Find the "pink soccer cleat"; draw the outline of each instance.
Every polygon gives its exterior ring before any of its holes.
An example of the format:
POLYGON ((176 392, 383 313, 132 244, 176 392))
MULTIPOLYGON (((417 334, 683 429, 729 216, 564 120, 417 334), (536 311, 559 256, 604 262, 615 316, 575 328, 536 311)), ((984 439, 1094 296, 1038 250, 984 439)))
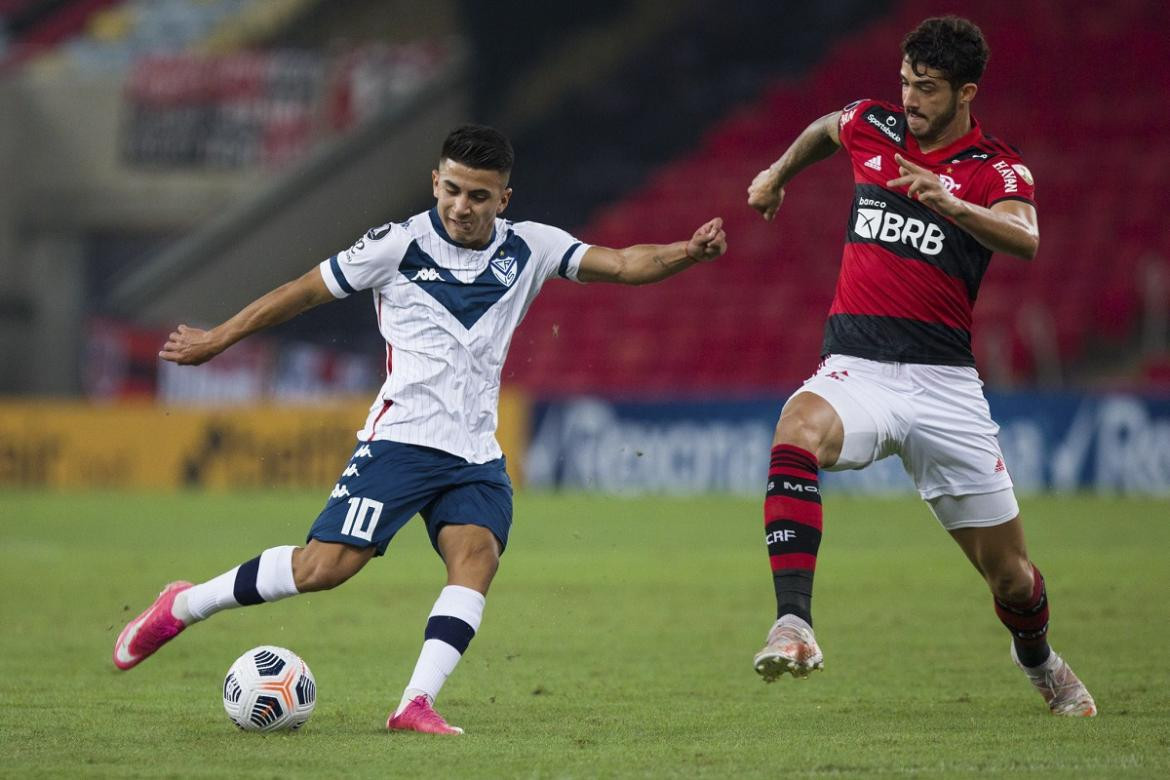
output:
POLYGON ((154 653, 163 645, 184 630, 185 624, 173 616, 172 610, 173 602, 178 594, 192 587, 191 582, 179 581, 168 584, 150 607, 125 626, 119 635, 114 647, 113 660, 116 667, 122 670, 130 669, 154 653))
POLYGON ((391 715, 386 724, 387 729, 393 731, 410 731, 422 733, 448 735, 458 735, 463 733, 463 729, 451 726, 433 709, 430 699, 425 695, 419 695, 410 701, 401 712, 391 715))

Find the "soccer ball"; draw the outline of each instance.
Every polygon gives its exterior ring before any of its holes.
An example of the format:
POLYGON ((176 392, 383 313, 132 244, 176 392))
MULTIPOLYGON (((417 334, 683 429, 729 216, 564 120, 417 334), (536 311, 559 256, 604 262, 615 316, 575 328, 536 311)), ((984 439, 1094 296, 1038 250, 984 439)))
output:
POLYGON ((295 730, 305 723, 313 711, 316 701, 316 683, 310 669, 301 658, 288 649, 265 645, 248 650, 234 662, 228 671, 223 684, 223 703, 228 716, 241 730, 266 732, 284 729, 295 730))

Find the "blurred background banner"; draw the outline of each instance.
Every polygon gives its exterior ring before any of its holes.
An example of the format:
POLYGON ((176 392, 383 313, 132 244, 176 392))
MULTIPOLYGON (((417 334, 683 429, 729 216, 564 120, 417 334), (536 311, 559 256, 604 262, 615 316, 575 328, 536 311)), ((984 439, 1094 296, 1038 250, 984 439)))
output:
POLYGON ((93 488, 128 489, 212 488, 217 489, 302 488, 331 485, 356 444, 354 433, 369 407, 365 400, 313 408, 242 407, 230 409, 201 410, 130 404, 107 407, 51 402, 12 403, 0 405, 0 486, 70 490, 93 488))
MULTIPOLYGON (((160 490, 191 489, 228 490, 285 489, 329 491, 358 443, 355 437, 369 410, 369 399, 335 399, 310 405, 169 405, 149 403, 92 404, 79 402, 29 401, 0 402, 0 488, 45 489, 63 491, 90 489, 137 489, 160 490)), ((501 395, 500 442, 512 453, 507 464, 513 480, 522 481, 524 445, 527 437, 527 401, 520 393, 506 392, 501 395)))
MULTIPOLYGON (((861 97, 898 100, 899 41, 924 18, 953 10, 930 0, 835 0, 814 4, 781 0, 595 0, 580 5, 520 0, 0 0, 0 397, 0 484, 31 487, 330 487, 385 373, 385 350, 367 294, 324 306, 243 343, 199 369, 160 363, 157 350, 177 323, 208 327, 350 244, 371 227, 406 218, 432 204, 430 175, 446 132, 465 120, 494 124, 511 136, 517 153, 508 218, 553 223, 592 243, 613 246, 679 240, 714 215, 725 219, 730 252, 718 262, 639 290, 549 282, 514 337, 503 375, 506 402, 500 438, 517 484, 617 492, 757 493, 781 401, 814 369, 836 278, 853 182, 842 154, 795 179, 776 221, 768 224, 746 205, 745 187, 810 121, 861 97)), ((1036 179, 1042 239, 1034 262, 994 258, 975 306, 974 347, 1014 478, 1021 489, 1165 494, 1170 366, 1170 233, 1163 224, 1170 165, 1170 104, 1161 99, 1170 51, 1170 4, 1149 0, 1107 4, 970 0, 962 8, 985 32, 993 54, 973 111, 988 131, 1018 147, 1036 179)), ((826 478, 840 490, 909 490, 896 460, 864 472, 826 478)))
MULTIPOLYGON (((528 486, 622 493, 692 494, 710 492, 759 495, 766 480, 775 419, 783 397, 753 401, 681 402, 609 402, 592 398, 537 404, 533 412, 533 438, 528 453, 528 486)), ((1170 496, 1170 399, 1126 394, 1092 395, 1012 393, 989 393, 992 415, 998 420, 1005 459, 1018 491, 1094 491, 1111 494, 1170 496)), ((831 492, 868 493, 905 492, 910 483, 897 457, 890 457, 863 471, 823 473, 821 478, 831 492)))

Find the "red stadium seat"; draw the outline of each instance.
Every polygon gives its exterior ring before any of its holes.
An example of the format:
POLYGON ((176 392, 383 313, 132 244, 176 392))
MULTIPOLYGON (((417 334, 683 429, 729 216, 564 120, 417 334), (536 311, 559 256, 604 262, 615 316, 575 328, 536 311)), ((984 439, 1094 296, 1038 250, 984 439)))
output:
MULTIPOLYGON (((938 10, 933 0, 907 0, 883 21, 842 42, 804 78, 779 82, 716 126, 690 155, 667 166, 579 232, 584 239, 613 246, 682 238, 710 216, 723 216, 731 243, 728 255, 710 267, 689 271, 654 288, 582 290, 573 285, 551 284, 516 337, 508 367, 518 380, 536 392, 671 393, 774 392, 794 386, 814 370, 839 262, 851 182, 843 159, 831 159, 792 182, 782 216, 767 224, 746 206, 746 187, 756 172, 770 163, 811 119, 862 96, 897 98, 897 44, 905 30, 938 10), (558 318, 572 319, 554 340, 548 331, 558 318)), ((1170 60, 1170 5, 1156 0, 1120 0, 1103 7, 1046 0, 1023 4, 976 0, 963 6, 963 13, 978 21, 992 45, 993 56, 976 111, 994 134, 1018 145, 1037 179, 1042 240, 1039 256, 1031 263, 1000 257, 994 259, 976 309, 976 351, 981 355, 999 351, 1015 382, 1028 382, 1040 361, 1020 311, 1025 304, 1043 307, 1064 365, 1083 357, 1087 342, 1128 340, 1139 320, 1138 260, 1153 250, 1170 255, 1170 232, 1163 228, 1166 181, 1170 180, 1170 110, 1151 96, 1164 93, 1164 73, 1153 64, 1170 60)))

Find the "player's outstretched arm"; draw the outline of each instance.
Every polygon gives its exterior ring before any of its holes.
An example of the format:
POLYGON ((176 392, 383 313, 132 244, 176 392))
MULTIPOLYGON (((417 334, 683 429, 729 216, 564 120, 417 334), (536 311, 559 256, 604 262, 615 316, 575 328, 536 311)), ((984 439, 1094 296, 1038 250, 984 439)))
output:
POLYGON ((899 166, 899 178, 888 181, 887 186, 894 189, 907 188, 907 194, 933 210, 952 220, 989 249, 1024 259, 1033 259, 1038 251, 1039 234, 1036 210, 1030 203, 1016 200, 1001 200, 989 208, 970 203, 955 196, 946 189, 936 174, 907 160, 899 153, 894 158, 899 166))
POLYGON ((771 221, 782 203, 786 184, 802 170, 812 164, 830 156, 841 146, 838 125, 841 111, 836 111, 818 119, 808 126, 795 140, 779 159, 768 168, 756 175, 747 190, 749 206, 760 212, 766 220, 771 221))
POLYGON ((283 322, 310 308, 335 299, 324 283, 319 269, 314 268, 302 276, 277 288, 251 303, 227 321, 209 330, 194 328, 182 324, 170 335, 159 356, 165 360, 184 365, 199 365, 209 360, 235 343, 254 332, 283 322))
POLYGON ((689 240, 663 245, 648 244, 631 246, 623 249, 613 249, 597 246, 590 247, 582 258, 577 277, 581 282, 609 282, 633 285, 648 284, 662 280, 698 263, 713 261, 726 251, 726 238, 721 218, 715 218, 698 228, 689 240))

